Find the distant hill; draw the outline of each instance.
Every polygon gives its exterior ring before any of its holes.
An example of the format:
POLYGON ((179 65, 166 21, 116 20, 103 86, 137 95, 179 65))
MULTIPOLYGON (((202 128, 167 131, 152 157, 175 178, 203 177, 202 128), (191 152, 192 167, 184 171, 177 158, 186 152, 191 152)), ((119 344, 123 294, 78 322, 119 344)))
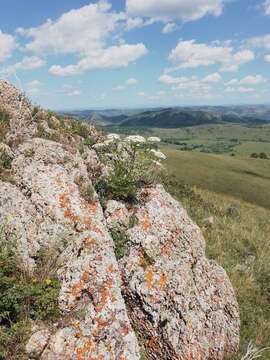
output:
POLYGON ((122 121, 120 125, 126 127, 147 127, 170 128, 188 127, 206 124, 237 123, 253 125, 254 124, 260 124, 267 123, 270 119, 244 115, 229 111, 227 112, 220 112, 190 109, 185 110, 174 108, 168 108, 170 109, 165 109, 153 111, 147 111, 140 114, 134 115, 123 121, 122 121))
POLYGON ((88 110, 64 112, 67 115, 78 118, 85 121, 104 126, 111 126, 115 125, 123 127, 140 127, 175 128, 188 127, 209 124, 213 124, 234 123, 245 124, 250 126, 270 123, 270 106, 258 105, 254 106, 220 106, 210 107, 206 106, 200 107, 176 107, 152 109, 116 110, 118 109, 106 110, 88 110))

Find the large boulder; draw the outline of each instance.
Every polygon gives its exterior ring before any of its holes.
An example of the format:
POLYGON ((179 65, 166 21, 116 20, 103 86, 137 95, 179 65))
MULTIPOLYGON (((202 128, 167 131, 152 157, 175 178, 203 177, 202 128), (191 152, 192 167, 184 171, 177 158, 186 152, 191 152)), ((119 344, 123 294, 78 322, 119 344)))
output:
POLYGON ((6 232, 16 237, 17 246, 26 266, 31 270, 35 266, 34 261, 35 255, 40 247, 63 241, 63 245, 58 247, 64 260, 58 272, 62 282, 59 298, 59 305, 64 314, 70 314, 70 321, 56 331, 51 337, 40 358, 45 359, 89 359, 89 357, 107 359, 139 359, 139 350, 136 338, 130 324, 121 291, 120 275, 113 247, 113 241, 106 227, 106 222, 95 192, 91 201, 84 200, 80 194, 80 189, 74 180, 80 177, 82 185, 91 183, 86 166, 78 151, 73 154, 66 151, 61 144, 41 139, 32 139, 20 145, 12 165, 16 186, 6 183, 0 183, 0 221, 7 226, 6 232))
POLYGON ((237 352, 239 341, 239 313, 237 301, 231 284, 224 270, 213 261, 209 261, 205 256, 204 249, 204 240, 200 229, 191 221, 186 212, 160 185, 141 192, 141 201, 137 208, 138 224, 127 232, 130 239, 130 245, 125 256, 121 261, 121 266, 123 278, 123 291, 132 321, 133 327, 137 329, 141 345, 148 359, 194 359, 203 360, 222 359, 237 352))

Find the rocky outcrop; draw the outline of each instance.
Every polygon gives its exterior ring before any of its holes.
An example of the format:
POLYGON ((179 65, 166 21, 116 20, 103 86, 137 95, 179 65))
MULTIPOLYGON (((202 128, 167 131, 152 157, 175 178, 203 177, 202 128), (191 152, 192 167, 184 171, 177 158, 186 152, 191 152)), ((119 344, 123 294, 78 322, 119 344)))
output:
POLYGON ((58 304, 66 319, 49 329, 45 328, 34 331, 26 347, 29 359, 54 360, 60 359, 93 360, 179 359, 209 360, 222 359, 237 351, 239 338, 239 313, 234 291, 224 270, 214 262, 206 259, 204 251, 204 240, 200 230, 190 219, 184 209, 160 186, 152 186, 141 191, 136 205, 127 204, 110 199, 104 212, 92 183, 107 176, 108 170, 100 161, 94 149, 90 149, 80 138, 80 148, 54 141, 37 137, 35 122, 30 115, 31 105, 19 96, 17 89, 5 82, 0 81, 0 104, 5 105, 12 117, 9 134, 22 134, 22 143, 11 150, 5 145, 5 151, 9 152, 11 160, 12 183, 0 181, 0 225, 3 231, 5 241, 14 242, 23 267, 30 273, 35 269, 37 254, 42 247, 49 248, 54 247, 57 257, 57 272, 61 285, 58 304), (114 251, 114 243, 110 232, 115 229, 125 233, 129 240, 123 258, 117 263, 114 251))
POLYGON ((186 212, 161 186, 145 190, 141 194, 141 203, 137 207, 136 215, 138 219, 138 224, 128 231, 131 243, 125 256, 121 262, 121 266, 123 278, 123 290, 132 321, 133 327, 137 329, 145 352, 149 359, 222 359, 226 356, 233 354, 238 349, 239 322, 238 305, 229 280, 224 270, 214 262, 206 259, 204 251, 204 240, 200 229, 191 221, 186 212))
POLYGON ((5 81, 0 81, 0 109, 6 111, 10 116, 10 129, 9 133, 7 137, 8 140, 16 138, 24 139, 25 138, 29 138, 34 135, 37 130, 37 123, 35 120, 33 112, 34 107, 33 107, 28 99, 15 87, 5 81))

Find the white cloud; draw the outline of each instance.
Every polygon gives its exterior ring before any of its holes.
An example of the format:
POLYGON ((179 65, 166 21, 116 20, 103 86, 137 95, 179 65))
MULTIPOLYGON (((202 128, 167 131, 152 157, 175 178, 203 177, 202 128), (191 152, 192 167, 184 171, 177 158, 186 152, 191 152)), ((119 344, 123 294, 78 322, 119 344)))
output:
POLYGON ((159 78, 159 81, 167 85, 173 85, 172 90, 176 90, 179 94, 179 92, 185 94, 186 96, 190 96, 193 94, 195 97, 200 95, 200 94, 204 96, 210 93, 210 92, 212 88, 210 83, 214 81, 209 81, 209 79, 214 80, 213 79, 213 78, 217 79, 217 76, 212 76, 213 74, 210 75, 208 80, 207 77, 200 79, 199 78, 195 76, 187 77, 173 77, 169 75, 165 74, 159 78))
POLYGON ((268 54, 264 56, 264 58, 265 62, 266 62, 270 63, 270 54, 268 54))
POLYGON ((125 67, 127 67, 130 63, 135 61, 147 53, 146 47, 142 44, 132 45, 125 44, 118 46, 114 46, 104 49, 99 49, 92 53, 88 56, 81 59, 78 63, 74 65, 70 65, 63 67, 59 65, 54 65, 48 70, 51 75, 63 76, 67 76, 79 74, 89 70, 104 69, 115 69, 125 67))
POLYGON ((176 48, 172 50, 169 56, 169 59, 174 66, 173 68, 169 68, 168 71, 173 71, 178 69, 189 68, 194 68, 202 66, 207 66, 216 64, 220 65, 220 71, 224 71, 231 72, 238 71, 240 65, 244 64, 254 59, 255 57, 253 52, 249 50, 241 50, 235 52, 233 48, 228 46, 217 46, 213 44, 196 43, 195 40, 189 40, 187 41, 180 41, 176 47, 176 48))
POLYGON ((134 17, 136 18, 128 18, 126 24, 126 30, 129 31, 133 29, 138 28, 144 26, 144 21, 143 19, 139 17, 134 17))
POLYGON ((31 70, 39 68, 45 65, 45 61, 42 59, 36 56, 32 56, 30 57, 24 57, 21 61, 7 67, 1 70, 0 73, 1 75, 8 76, 12 74, 16 73, 17 70, 31 70))
POLYGON ((8 34, 4 33, 0 30, 0 63, 3 62, 10 57, 13 51, 16 47, 16 42, 14 37, 8 34))
POLYGON ((134 16, 148 17, 165 21, 176 19, 183 21, 191 21, 196 20, 205 16, 206 15, 210 15, 219 16, 222 12, 224 0, 157 0, 126 0, 126 5, 127 13, 134 16))
POLYGON ((64 84, 63 86, 62 84, 62 89, 59 91, 57 92, 63 95, 72 96, 70 97, 75 96, 79 96, 81 95, 81 91, 80 91, 76 89, 75 90, 73 86, 68 84, 64 84))
POLYGON ((25 92, 30 96, 34 96, 39 95, 41 91, 42 83, 38 80, 32 80, 34 81, 27 82, 25 85, 25 92))
POLYGON ((247 87, 243 87, 243 86, 241 87, 236 87, 238 88, 231 87, 227 87, 224 91, 227 93, 251 93, 255 91, 255 89, 253 88, 247 87))
POLYGON ((170 22, 168 23, 163 27, 162 32, 163 34, 167 34, 175 31, 179 28, 178 27, 174 22, 170 22))
MULTIPOLYGON (((51 75, 65 76, 78 74, 88 70, 125 67, 147 53, 145 45, 141 43, 135 44, 121 44, 115 45, 107 43, 119 38, 118 34, 127 19, 127 15, 122 12, 117 13, 111 10, 111 5, 105 0, 101 0, 97 3, 84 6, 78 9, 69 11, 65 13, 55 21, 47 20, 45 23, 38 27, 26 29, 17 29, 17 33, 32 40, 26 44, 25 49, 36 54, 48 55, 53 54, 73 54, 80 58, 76 64, 71 64, 63 67, 59 65, 53 65, 49 71, 51 75)), ((133 27, 130 22, 129 26, 133 27)), ((134 20, 138 24, 138 20, 134 20)))
POLYGON ((258 75, 249 75, 239 80, 237 79, 233 79, 226 83, 226 85, 247 85, 257 85, 262 84, 268 81, 261 75, 257 74, 258 75))
POLYGON ((142 97, 146 96, 145 92, 141 91, 142 92, 138 92, 138 96, 141 96, 142 97))
POLYGON ((270 0, 266 0, 264 4, 263 3, 264 12, 266 15, 270 15, 270 0))
POLYGON ((250 38, 245 41, 246 44, 253 47, 260 48, 270 49, 270 34, 266 34, 264 35, 250 38))
POLYGON ((133 78, 129 78, 126 82, 127 85, 133 85, 137 84, 138 80, 137 82, 137 79, 133 78))
POLYGON ((117 91, 121 91, 126 89, 128 86, 132 86, 137 84, 138 83, 137 79, 133 78, 130 78, 126 80, 124 84, 121 84, 113 88, 113 90, 117 91))
POLYGON ((123 91, 126 87, 123 85, 119 85, 115 87, 114 86, 113 90, 118 91, 123 91))
POLYGON ((203 79, 202 81, 208 83, 216 83, 220 81, 221 81, 222 78, 220 74, 216 72, 217 73, 210 74, 203 79))

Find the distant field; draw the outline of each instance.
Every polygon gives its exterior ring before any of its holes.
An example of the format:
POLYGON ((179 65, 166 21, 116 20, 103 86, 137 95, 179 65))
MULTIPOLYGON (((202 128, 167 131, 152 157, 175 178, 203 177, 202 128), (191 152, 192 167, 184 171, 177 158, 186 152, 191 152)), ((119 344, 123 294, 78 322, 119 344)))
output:
POLYGON ((270 125, 251 127, 238 124, 216 124, 212 125, 205 125, 190 127, 173 129, 155 128, 142 128, 144 127, 125 128, 113 127, 109 130, 124 133, 129 133, 142 134, 148 136, 155 135, 160 137, 164 143, 167 143, 175 145, 180 149, 201 152, 219 154, 232 154, 239 156, 249 157, 254 152, 259 153, 264 151, 270 159, 270 125))
POLYGON ((270 160, 264 160, 247 158, 243 158, 194 152, 186 151, 181 151, 172 146, 164 146, 163 151, 167 154, 168 158, 166 162, 168 168, 171 173, 175 175, 177 179, 191 185, 195 185, 201 188, 216 192, 225 194, 239 198, 251 203, 259 205, 264 207, 270 209, 270 160))

